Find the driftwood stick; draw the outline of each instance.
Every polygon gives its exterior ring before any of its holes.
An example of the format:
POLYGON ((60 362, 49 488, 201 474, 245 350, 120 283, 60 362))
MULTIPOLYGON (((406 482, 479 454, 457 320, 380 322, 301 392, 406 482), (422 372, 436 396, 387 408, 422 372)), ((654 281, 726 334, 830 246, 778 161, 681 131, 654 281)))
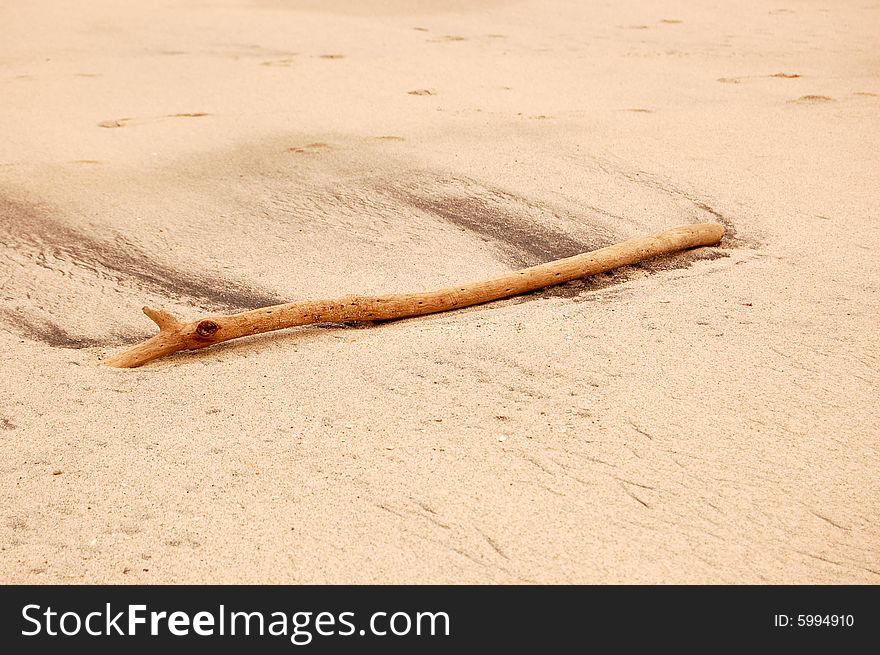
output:
POLYGON ((107 360, 107 365, 123 368, 136 367, 177 351, 198 349, 236 338, 313 323, 363 321, 382 321, 412 317, 466 307, 518 295, 686 249, 719 244, 725 231, 718 223, 686 225, 650 236, 637 238, 597 250, 512 272, 493 278, 428 292, 370 297, 355 295, 328 300, 312 300, 271 306, 226 316, 215 316, 185 323, 179 321, 167 311, 144 308, 143 312, 159 326, 159 333, 146 341, 107 360))

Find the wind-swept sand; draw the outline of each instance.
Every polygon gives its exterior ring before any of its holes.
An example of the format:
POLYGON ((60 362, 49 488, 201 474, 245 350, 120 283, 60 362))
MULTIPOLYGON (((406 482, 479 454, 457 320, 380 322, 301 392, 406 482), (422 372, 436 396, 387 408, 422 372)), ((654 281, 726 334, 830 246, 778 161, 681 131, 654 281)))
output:
POLYGON ((858 2, 752 1, 709 10, 687 2, 175 2, 90 2, 5 3, 0 51, 0 580, 15 582, 880 582, 880 412, 878 402, 880 76, 875 65, 880 9, 858 2), (324 326, 275 333, 168 358, 136 370, 113 370, 99 361, 153 332, 140 306, 164 306, 183 319, 299 299, 426 290, 483 278, 686 223, 723 222, 729 235, 721 245, 491 305, 364 329, 324 326))

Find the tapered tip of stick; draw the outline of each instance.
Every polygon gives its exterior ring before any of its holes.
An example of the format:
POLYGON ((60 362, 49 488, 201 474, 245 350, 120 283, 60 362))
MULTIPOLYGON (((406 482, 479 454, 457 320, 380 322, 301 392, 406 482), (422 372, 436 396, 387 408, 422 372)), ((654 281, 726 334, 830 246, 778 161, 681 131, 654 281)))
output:
POLYGON ((169 312, 163 309, 156 310, 145 306, 143 309, 143 313, 156 323, 160 330, 166 330, 173 329, 179 325, 179 321, 169 312))
POLYGON ((707 232, 709 240, 715 243, 720 243, 723 238, 725 234, 725 229, 723 225, 716 223, 707 224, 707 232))

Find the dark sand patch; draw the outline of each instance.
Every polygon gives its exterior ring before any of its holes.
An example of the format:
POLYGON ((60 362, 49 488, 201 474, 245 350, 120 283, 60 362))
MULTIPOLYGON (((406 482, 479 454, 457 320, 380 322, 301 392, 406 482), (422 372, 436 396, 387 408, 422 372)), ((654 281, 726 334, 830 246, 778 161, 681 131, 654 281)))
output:
MULTIPOLYGON (((196 272, 181 270, 163 263, 145 252, 122 235, 102 239, 65 224, 46 213, 43 209, 0 197, 0 251, 22 263, 24 270, 12 272, 14 276, 27 276, 27 268, 44 269, 60 275, 62 279, 78 278, 97 292, 106 289, 129 288, 139 292, 182 301, 215 310, 236 311, 282 302, 276 294, 227 279, 196 272)), ((17 307, 1 309, 0 320, 16 332, 56 347, 80 348, 119 342, 118 338, 96 339, 75 334, 63 325, 61 317, 38 317, 35 310, 45 304, 41 299, 59 293, 59 289, 38 287, 27 291, 27 298, 15 303, 17 307)))
POLYGON ((527 266, 573 255, 592 249, 590 245, 552 228, 540 226, 528 218, 524 209, 529 205, 505 194, 495 193, 479 196, 421 193, 417 190, 393 190, 395 195, 415 208, 468 231, 499 246, 516 265, 527 266))

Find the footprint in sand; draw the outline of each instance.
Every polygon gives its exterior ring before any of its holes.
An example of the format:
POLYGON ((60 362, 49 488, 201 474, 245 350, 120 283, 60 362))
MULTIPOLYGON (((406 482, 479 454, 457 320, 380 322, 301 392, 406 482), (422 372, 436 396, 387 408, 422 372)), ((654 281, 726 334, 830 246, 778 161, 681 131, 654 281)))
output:
POLYGON ((790 103, 805 104, 819 104, 831 102, 834 102, 834 99, 828 96, 820 95, 804 95, 799 98, 789 101, 790 103))
POLYGON ((298 146, 287 148, 288 152, 302 154, 317 154, 320 150, 330 149, 329 144, 321 142, 314 142, 316 143, 311 143, 304 146, 298 146))
POLYGON ((294 65, 295 59, 287 57, 289 58, 285 58, 274 60, 267 60, 260 63, 261 66, 272 67, 290 67, 294 65))
POLYGON ((407 92, 409 95, 420 96, 431 96, 436 95, 435 91, 427 89, 418 89, 407 92))
POLYGON ((148 117, 138 118, 128 117, 112 120, 99 121, 98 126, 104 128, 119 128, 131 125, 138 125, 150 123, 172 118, 194 118, 210 116, 207 112, 194 112, 190 113, 180 113, 172 114, 156 117, 148 117))
POLYGON ((747 79, 764 78, 795 79, 803 77, 799 74, 793 73, 778 72, 773 74, 763 75, 749 75, 734 77, 724 77, 716 79, 718 82, 730 84, 738 84, 747 79))
POLYGON ((110 120, 102 121, 98 123, 98 126, 104 128, 114 128, 121 127, 125 126, 125 124, 134 119, 128 118, 120 118, 122 119, 110 120))
POLYGON ((456 35, 445 35, 440 37, 428 40, 428 42, 454 42, 464 41, 468 40, 464 37, 456 35))
POLYGON ((344 59, 347 55, 335 53, 331 53, 329 54, 324 54, 318 56, 322 59, 333 60, 344 59))

